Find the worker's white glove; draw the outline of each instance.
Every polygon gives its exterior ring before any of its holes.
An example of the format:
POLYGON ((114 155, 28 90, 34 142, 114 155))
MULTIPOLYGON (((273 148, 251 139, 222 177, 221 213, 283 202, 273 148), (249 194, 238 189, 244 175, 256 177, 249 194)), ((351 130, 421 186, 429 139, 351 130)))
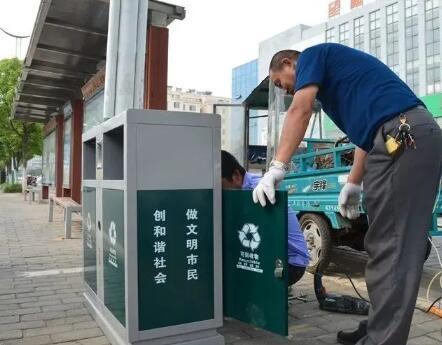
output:
POLYGON ((266 206, 266 197, 274 205, 276 201, 275 194, 275 189, 278 183, 282 181, 286 173, 286 171, 282 163, 279 165, 271 165, 268 172, 266 172, 262 178, 259 183, 255 188, 253 192, 253 200, 255 204, 259 202, 263 208, 266 206))
POLYGON ((350 219, 354 219, 358 218, 360 213, 359 209, 362 187, 359 185, 351 183, 346 183, 342 189, 339 196, 339 204, 340 214, 344 217, 350 219))

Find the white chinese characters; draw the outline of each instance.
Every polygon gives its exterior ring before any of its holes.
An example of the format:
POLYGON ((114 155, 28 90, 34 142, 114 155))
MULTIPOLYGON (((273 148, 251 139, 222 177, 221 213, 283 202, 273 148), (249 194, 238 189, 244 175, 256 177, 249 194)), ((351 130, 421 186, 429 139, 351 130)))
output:
POLYGON ((167 232, 166 226, 162 226, 161 224, 166 221, 166 210, 156 210, 153 214, 154 220, 156 222, 153 228, 153 236, 158 240, 154 242, 154 252, 155 256, 153 260, 153 265, 158 273, 154 276, 154 280, 156 284, 167 284, 167 274, 164 273, 167 268, 165 253, 166 254, 167 241, 166 243, 165 239, 167 232), (162 256, 156 255, 162 253, 162 256))
POLYGON ((197 250, 198 248, 198 239, 187 239, 186 244, 186 249, 193 250, 197 250))
POLYGON ((187 264, 191 266, 196 265, 198 261, 198 255, 197 255, 192 254, 187 256, 187 264))
POLYGON ((190 225, 187 226, 187 227, 189 230, 186 235, 188 236, 191 235, 197 235, 196 228, 199 226, 192 224, 190 225))
POLYGON ((154 213, 154 217, 156 222, 161 222, 159 221, 165 222, 166 218, 166 211, 164 210, 156 210, 154 213))
POLYGON ((164 284, 166 283, 167 275, 164 274, 160 272, 160 273, 157 274, 154 278, 154 279, 157 285, 158 284, 164 284))
POLYGON ((186 214, 187 220, 188 222, 192 221, 192 223, 187 225, 186 238, 186 248, 190 254, 186 256, 188 268, 187 273, 187 281, 198 280, 198 270, 197 266, 198 262, 198 255, 193 253, 198 250, 198 230, 197 232, 198 225, 193 223, 198 221, 198 210, 194 209, 187 209, 186 214))
POLYGON ((187 218, 188 222, 190 220, 197 220, 198 218, 198 211, 195 209, 188 209, 186 213, 187 218))
POLYGON ((166 247, 166 242, 162 241, 156 241, 153 246, 154 248, 154 253, 165 253, 166 247))
POLYGON ((163 268, 167 268, 166 263, 166 259, 165 261, 164 257, 159 257, 161 258, 155 257, 154 261, 154 265, 156 269, 163 268))
POLYGON ((159 237, 166 236, 166 227, 159 226, 155 226, 154 229, 154 235, 157 239, 159 237))
POLYGON ((198 273, 197 269, 191 269, 187 271, 187 280, 198 280, 198 273))

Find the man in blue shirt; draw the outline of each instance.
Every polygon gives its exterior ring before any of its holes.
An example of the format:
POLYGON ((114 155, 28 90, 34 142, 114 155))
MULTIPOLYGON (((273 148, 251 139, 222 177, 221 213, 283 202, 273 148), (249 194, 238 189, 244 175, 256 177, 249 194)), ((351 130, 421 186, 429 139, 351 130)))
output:
POLYGON ((406 345, 423 268, 428 233, 442 169, 442 131, 422 103, 411 90, 398 76, 379 60, 363 52, 339 44, 327 43, 310 47, 301 53, 293 50, 280 51, 273 56, 269 68, 270 79, 278 87, 293 95, 293 101, 287 112, 277 151, 268 171, 260 181, 253 194, 254 201, 266 205, 266 199, 275 203, 275 187, 284 177, 287 165, 303 138, 310 120, 314 99, 318 99, 326 113, 357 147, 351 172, 339 198, 340 214, 345 217, 352 219, 358 218, 363 180, 364 194, 364 204, 369 220, 369 227, 365 240, 368 261, 365 276, 372 307, 367 321, 361 323, 356 332, 338 332, 338 341, 343 344, 372 345, 406 345))
MULTIPOLYGON (((309 255, 306 243, 298 222, 297 218, 293 210, 289 209, 288 216, 288 252, 289 274, 289 285, 293 285, 301 279, 304 274, 309 262, 309 255)), ((260 176, 246 172, 244 168, 239 164, 235 157, 226 151, 222 151, 222 157, 221 161, 222 165, 222 187, 229 189, 248 189, 252 190, 259 182, 261 178, 260 176)))

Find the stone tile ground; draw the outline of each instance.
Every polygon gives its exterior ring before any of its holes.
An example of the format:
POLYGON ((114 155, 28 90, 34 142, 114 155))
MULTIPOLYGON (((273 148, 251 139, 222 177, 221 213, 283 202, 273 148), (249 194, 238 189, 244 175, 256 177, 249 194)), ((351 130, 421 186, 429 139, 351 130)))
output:
MULTIPOLYGON (((78 270, 82 265, 80 224, 76 221, 73 231, 73 239, 64 241, 61 209, 55 212, 55 222, 51 224, 47 222, 47 204, 40 204, 27 205, 19 195, 0 194, 0 345, 25 344, 35 345, 56 344, 83 345, 104 345, 109 343, 86 309, 82 295, 83 286, 82 273, 78 270), (39 276, 39 271, 54 270, 39 276)), ((290 337, 284 338, 249 326, 234 320, 226 319, 223 328, 219 330, 225 337, 227 344, 244 345, 300 344, 304 345, 335 344, 337 330, 355 328, 361 317, 327 313, 319 310, 312 291, 312 275, 307 275, 296 287, 295 294, 306 292, 306 302, 296 301, 291 302, 289 317, 290 337)), ((416 311, 408 345, 423 345, 442 344, 442 321, 435 316, 416 311)), ((325 279, 326 286, 331 290, 350 294, 354 294, 347 280, 332 269, 330 273, 331 277, 325 279)), ((351 269, 352 274, 359 289, 364 293, 365 289, 363 277, 357 269, 351 269)), ((433 256, 426 268, 428 277, 437 270, 436 260, 433 256)), ((426 292, 423 288, 421 296, 426 292)))

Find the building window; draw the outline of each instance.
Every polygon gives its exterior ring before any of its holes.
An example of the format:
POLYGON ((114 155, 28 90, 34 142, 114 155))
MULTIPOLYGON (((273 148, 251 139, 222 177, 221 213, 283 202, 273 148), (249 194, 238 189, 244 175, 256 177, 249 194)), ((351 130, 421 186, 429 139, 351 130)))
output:
POLYGON ((349 23, 348 22, 341 24, 339 27, 339 43, 346 45, 349 45, 349 23))
POLYGON ((386 7, 386 14, 387 32, 386 36, 387 40, 387 64, 394 72, 398 74, 399 70, 399 39, 398 16, 398 5, 399 4, 395 3, 386 7))
POLYGON ((335 35, 334 28, 330 28, 326 30, 326 42, 334 42, 335 40, 335 35))
POLYGON ((370 42, 369 47, 370 45, 369 53, 378 58, 380 58, 381 54, 381 40, 380 17, 380 10, 376 10, 378 11, 371 12, 369 15, 369 38, 370 42))
POLYGON ((364 17, 361 17, 354 19, 354 47, 355 49, 364 50, 364 17))
POLYGON ((441 90, 441 79, 440 56, 440 37, 439 4, 439 0, 425 0, 425 14, 426 36, 426 57, 427 93, 430 94, 442 91, 441 90))
POLYGON ((406 0, 405 5, 405 39, 406 57, 406 82, 411 89, 417 94, 419 93, 419 63, 418 28, 418 0, 406 0))
POLYGON ((173 105, 174 109, 180 109, 180 102, 174 102, 173 105))
POLYGON ((189 105, 189 111, 196 112, 196 106, 194 105, 189 105))

